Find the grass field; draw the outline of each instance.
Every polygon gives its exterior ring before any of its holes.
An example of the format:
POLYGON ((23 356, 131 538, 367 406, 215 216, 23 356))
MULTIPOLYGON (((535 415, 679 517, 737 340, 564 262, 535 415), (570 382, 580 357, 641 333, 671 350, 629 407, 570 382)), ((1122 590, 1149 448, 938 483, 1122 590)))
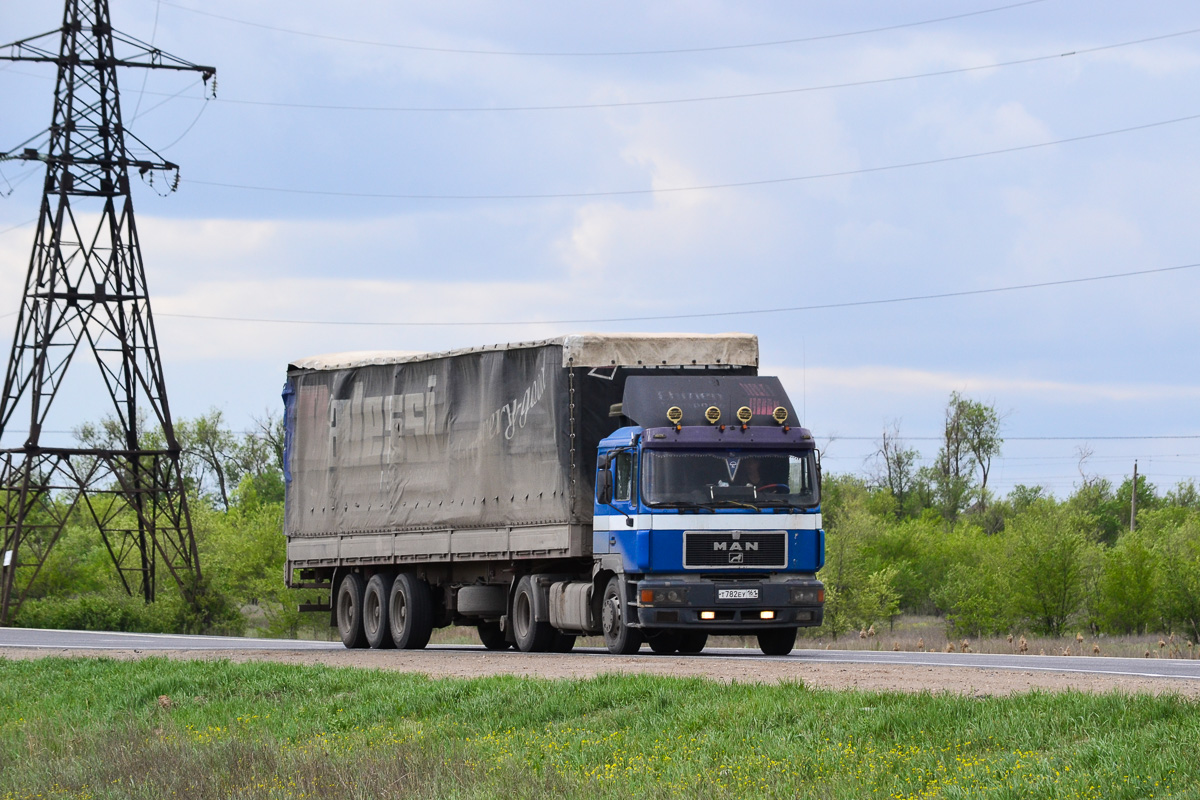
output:
POLYGON ((736 798, 981 797, 1200 798, 1200 705, 1173 696, 1037 694, 1001 698, 818 691, 797 684, 763 685, 615 675, 583 681, 551 681, 503 677, 463 681, 375 671, 256 663, 49 659, 0 662, 0 799, 46 798, 450 798, 535 797, 736 798))

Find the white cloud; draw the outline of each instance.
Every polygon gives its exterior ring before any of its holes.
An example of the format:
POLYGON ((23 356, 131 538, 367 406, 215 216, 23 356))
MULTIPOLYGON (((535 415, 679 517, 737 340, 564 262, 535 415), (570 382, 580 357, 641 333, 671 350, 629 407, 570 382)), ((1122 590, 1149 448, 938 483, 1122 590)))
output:
POLYGON ((1177 45, 1155 43, 1133 48, 1127 48, 1099 53, 1094 56, 1099 62, 1130 68, 1152 77, 1161 78, 1182 73, 1194 72, 1200 69, 1200 54, 1177 45))
POLYGON ((1019 101, 1011 100, 993 105, 986 102, 973 103, 971 108, 944 104, 928 105, 916 111, 913 116, 913 130, 924 132, 938 143, 941 154, 953 156, 1039 143, 1053 138, 1050 128, 1019 101))

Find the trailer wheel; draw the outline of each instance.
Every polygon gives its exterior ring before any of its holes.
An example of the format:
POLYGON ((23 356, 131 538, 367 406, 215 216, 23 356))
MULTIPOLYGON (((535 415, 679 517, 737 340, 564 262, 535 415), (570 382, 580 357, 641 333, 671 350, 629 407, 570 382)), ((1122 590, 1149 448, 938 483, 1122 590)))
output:
POLYGON ((336 600, 336 618, 339 634, 343 643, 346 648, 355 649, 367 647, 367 642, 363 625, 363 601, 364 591, 362 577, 352 572, 346 574, 339 584, 336 600))
POLYGON ((708 637, 708 633, 701 631, 683 631, 681 637, 678 652, 682 654, 693 654, 700 653, 706 645, 708 637))
POLYGON ((624 603, 620 576, 613 576, 608 582, 603 595, 601 613, 603 634, 607 648, 610 653, 622 655, 634 654, 639 650, 642 642, 642 631, 628 627, 625 622, 624 603))
POLYGON ((363 628, 367 642, 372 649, 389 649, 395 647, 389 623, 389 601, 393 579, 392 574, 378 573, 371 577, 366 586, 363 597, 363 628))
POLYGON ((510 618, 517 648, 523 652, 545 652, 551 649, 557 632, 547 621, 536 621, 535 612, 534 586, 531 577, 527 575, 522 577, 517 585, 512 604, 512 611, 510 618))
POLYGON ((760 648, 765 655, 778 656, 786 655, 791 652, 794 647, 797 631, 795 627, 785 629, 775 629, 758 633, 757 637, 760 648))
POLYGON ((506 650, 511 646, 506 637, 498 622, 483 622, 478 625, 477 629, 481 643, 489 650, 496 651, 506 650))
POLYGON ((390 591, 388 605, 388 621, 391 635, 396 647, 403 649, 423 649, 428 642, 433 628, 433 603, 431 590, 427 582, 411 573, 402 573, 395 578, 390 591))

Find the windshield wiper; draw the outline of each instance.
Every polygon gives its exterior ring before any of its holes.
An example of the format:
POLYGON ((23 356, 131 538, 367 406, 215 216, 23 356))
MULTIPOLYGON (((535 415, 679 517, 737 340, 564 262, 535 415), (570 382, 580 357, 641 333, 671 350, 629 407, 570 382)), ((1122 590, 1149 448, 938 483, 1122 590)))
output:
POLYGON ((715 499, 703 505, 711 508, 718 507, 734 507, 750 509, 758 513, 762 513, 762 508, 756 505, 749 503, 727 499, 715 499))
POLYGON ((677 502, 650 503, 651 507, 656 508, 662 508, 682 510, 706 510, 711 513, 714 510, 706 504, 699 503, 691 501, 675 501, 677 502))

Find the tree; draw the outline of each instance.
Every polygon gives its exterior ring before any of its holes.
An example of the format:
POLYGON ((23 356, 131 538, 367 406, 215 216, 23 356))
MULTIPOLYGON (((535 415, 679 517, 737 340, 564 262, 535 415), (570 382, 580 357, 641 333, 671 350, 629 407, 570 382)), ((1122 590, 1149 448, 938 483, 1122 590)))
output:
POLYGON ((887 490, 895 500, 895 515, 898 517, 916 515, 920 510, 913 501, 918 493, 921 474, 917 465, 922 455, 917 449, 905 447, 900 437, 898 421, 893 421, 889 429, 884 429, 877 451, 872 455, 876 460, 874 478, 876 485, 887 490))
MULTIPOLYGON (((231 430, 219 409, 214 408, 197 418, 178 418, 174 429, 182 452, 181 466, 185 484, 190 494, 228 511, 233 500, 233 489, 248 475, 254 479, 258 495, 266 501, 283 500, 283 418, 271 414, 255 420, 256 430, 240 435, 231 430)), ((87 423, 75 430, 75 437, 84 446, 109 449, 124 448, 122 423, 108 415, 98 423, 87 423)), ((145 411, 138 411, 138 430, 145 429, 145 411)), ((162 435, 152 430, 148 435, 152 444, 162 435)))
POLYGON ((952 402, 958 406, 956 410, 960 417, 960 427, 967 447, 980 474, 979 503, 982 510, 985 506, 987 495, 987 484, 993 458, 999 454, 1003 440, 999 437, 1000 418, 994 408, 975 401, 965 400, 952 395, 952 402))
POLYGON ((1167 529, 1156 546, 1160 555, 1158 584, 1162 593, 1162 601, 1168 625, 1180 625, 1187 633, 1191 641, 1200 643, 1200 515, 1193 515, 1184 524, 1167 529))
POLYGON ((1071 618, 1082 608, 1087 593, 1089 572, 1093 560, 1094 550, 1080 530, 1080 522, 1064 510, 1046 505, 1038 505, 1012 521, 1005 532, 1012 537, 1007 554, 1008 582, 1015 607, 1035 629, 1057 636, 1062 634, 1071 618))
POLYGON ((982 511, 986 506, 986 488, 993 458, 999 454, 1003 440, 999 436, 1000 418, 993 407, 968 399, 955 390, 951 395, 945 410, 943 441, 931 476, 935 484, 943 516, 951 522, 974 501, 982 511))
MULTIPOLYGON (((1164 505, 1173 506, 1185 509, 1200 509, 1200 492, 1194 480, 1188 479, 1178 483, 1174 489, 1168 491, 1164 497, 1164 505)), ((1139 495, 1139 505, 1141 500, 1139 495)))
POLYGON ((1009 630, 1012 610, 1008 595, 1002 587, 1003 573, 992 560, 978 564, 953 564, 947 574, 945 581, 936 593, 938 603, 945 611, 947 626, 958 635, 982 636, 999 634, 1009 630))
POLYGON ((1158 554, 1152 549, 1151 544, 1141 532, 1131 532, 1122 536, 1115 547, 1104 553, 1103 565, 1098 584, 1098 614, 1102 627, 1109 633, 1128 633, 1143 634, 1161 619, 1158 580, 1161 570, 1158 564, 1158 554))
POLYGON ((868 511, 869 491, 861 480, 846 476, 832 477, 825 481, 830 490, 824 505, 828 510, 826 521, 826 563, 820 574, 826 585, 824 630, 835 638, 842 633, 889 620, 898 613, 900 596, 896 586, 898 571, 892 564, 878 565, 870 556, 871 545, 878 540, 885 529, 886 521, 868 511))
POLYGON ((212 493, 215 485, 216 496, 225 510, 229 510, 229 485, 235 485, 240 476, 235 456, 238 448, 237 438, 224 422, 223 413, 214 407, 205 415, 192 419, 181 419, 176 426, 176 433, 183 452, 183 468, 195 492, 202 497, 212 493))

